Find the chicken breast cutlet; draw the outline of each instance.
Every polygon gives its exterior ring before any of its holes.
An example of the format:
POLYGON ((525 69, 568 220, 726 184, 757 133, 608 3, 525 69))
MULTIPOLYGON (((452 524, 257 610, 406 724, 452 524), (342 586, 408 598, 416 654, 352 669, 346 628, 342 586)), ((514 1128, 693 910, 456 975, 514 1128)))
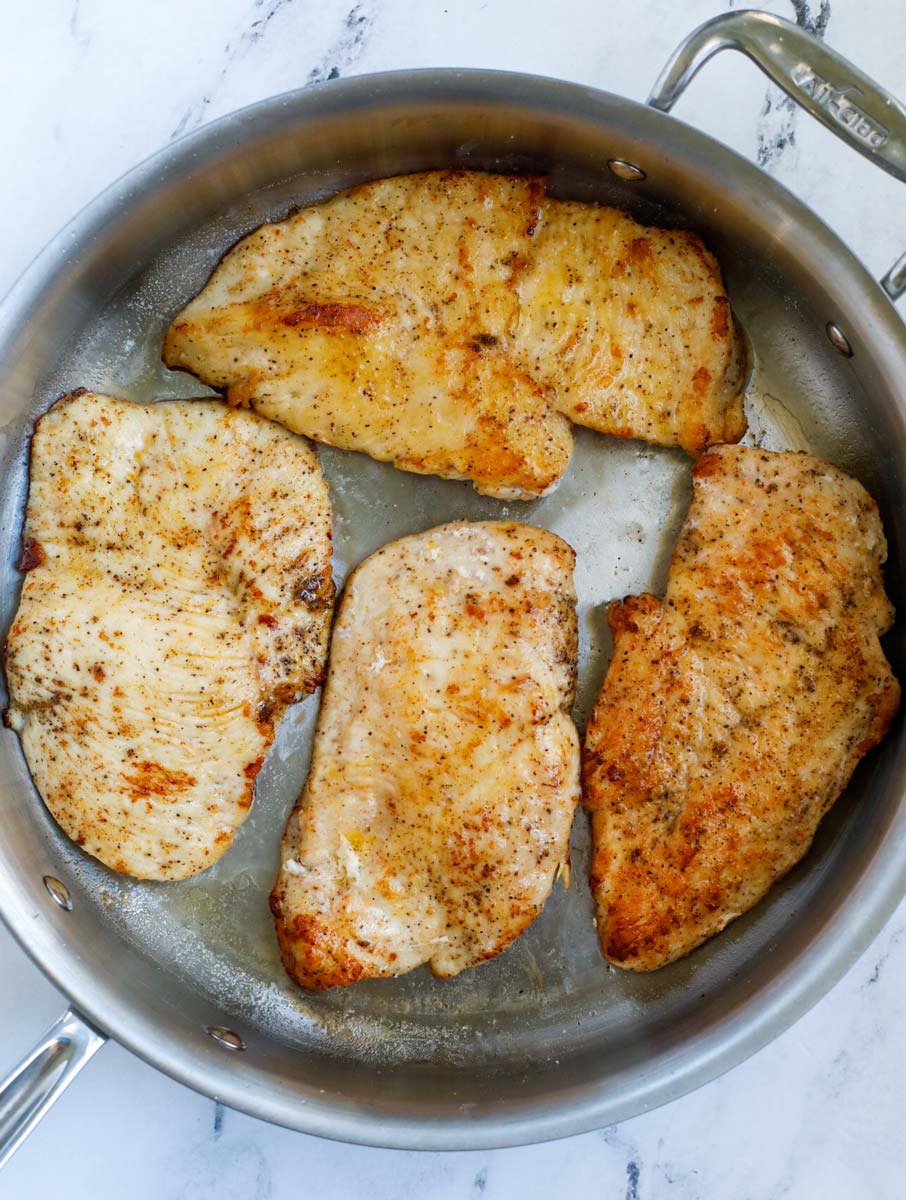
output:
POLYGON ((303 440, 255 415, 215 402, 180 401, 141 405, 97 394, 76 393, 56 403, 38 422, 33 438, 22 569, 26 571, 21 600, 7 640, 8 725, 18 733, 37 790, 66 834, 107 866, 143 879, 184 879, 210 866, 228 849, 252 802, 253 787, 283 706, 311 692, 322 680, 332 607, 330 502, 316 457, 303 440))
POLYGON ((536 918, 568 856, 569 833, 580 792, 578 738, 570 716, 576 681, 577 632, 572 549, 554 534, 518 523, 454 523, 388 544, 364 562, 347 583, 336 623, 309 779, 285 832, 282 867, 271 898, 282 959, 289 974, 304 987, 321 989, 370 977, 399 975, 427 962, 437 976, 451 977, 501 953, 536 918))
POLYGON ((229 403, 247 405, 301 434, 389 462, 404 470, 472 481, 479 492, 502 498, 535 498, 554 486, 567 467, 572 447, 570 420, 611 435, 682 447, 696 455, 711 443, 738 441, 745 429, 742 401, 742 359, 718 265, 695 234, 644 227, 617 209, 550 199, 546 180, 462 172, 428 172, 367 183, 297 213, 282 223, 262 226, 229 252, 201 293, 176 317, 164 341, 164 360, 226 391, 229 403))
POLYGON ((880 574, 887 550, 877 508, 862 486, 840 470, 807 455, 722 446, 705 454, 696 465, 694 498, 673 557, 664 601, 645 594, 611 606, 609 617, 615 643, 612 662, 589 726, 584 749, 584 800, 592 815, 594 846, 592 881, 602 953, 612 964, 642 971, 658 968, 686 954, 752 907, 807 852, 821 819, 845 787, 859 759, 882 739, 899 703, 899 689, 878 641, 894 620, 880 574))

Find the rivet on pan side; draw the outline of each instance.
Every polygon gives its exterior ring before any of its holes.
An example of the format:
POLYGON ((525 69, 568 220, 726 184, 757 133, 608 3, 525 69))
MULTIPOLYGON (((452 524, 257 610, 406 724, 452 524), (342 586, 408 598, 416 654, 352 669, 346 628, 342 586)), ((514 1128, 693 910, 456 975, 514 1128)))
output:
POLYGON ((825 326, 827 337, 836 350, 847 357, 852 357, 853 351, 851 346, 846 336, 837 324, 829 321, 825 326))
POLYGON ((42 877, 44 885, 48 893, 57 905, 66 912, 71 911, 73 906, 71 896, 67 886, 54 876, 46 875, 42 877))
POLYGON ((623 180, 628 181, 639 181, 646 178, 646 172, 636 165, 625 160, 619 159, 611 159, 607 161, 607 166, 614 175, 623 180))
POLYGON ((225 1027, 215 1026, 206 1026, 206 1031, 213 1040, 223 1047, 232 1051, 244 1051, 246 1048, 244 1041, 240 1035, 233 1030, 225 1027))

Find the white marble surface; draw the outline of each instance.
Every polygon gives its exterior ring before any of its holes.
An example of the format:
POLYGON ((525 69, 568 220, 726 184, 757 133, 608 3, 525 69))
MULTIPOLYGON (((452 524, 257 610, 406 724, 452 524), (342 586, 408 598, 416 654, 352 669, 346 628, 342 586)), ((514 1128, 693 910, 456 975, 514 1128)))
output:
MULTIPOLYGON (((114 1045, 104 1050, 0 1176, 0 1197, 22 1200, 54 1191, 69 1199, 129 1195, 130 1200, 264 1200, 270 1196, 483 1198, 487 1200, 565 1193, 640 1200, 899 1199, 906 1193, 906 1139, 902 1120, 906 1071, 906 905, 852 971, 808 1016, 754 1059, 685 1099, 617 1127, 558 1143, 492 1153, 412 1154, 340 1146, 280 1130, 227 1111, 169 1081, 114 1045)), ((115 177, 169 140, 243 104, 320 78, 407 66, 457 65, 511 68, 570 78, 642 99, 668 53, 689 28, 727 6, 718 0, 486 0, 170 0, 140 5, 128 0, 6 0, 0 42, 5 118, 0 125, 0 151, 8 167, 0 200, 0 287, 5 288, 65 219, 115 177)), ((785 105, 749 64, 728 54, 711 65, 681 105, 678 114, 760 161, 817 209, 879 275, 906 244, 906 192, 785 105)), ((902 97, 906 97, 906 7, 901 0, 802 0, 769 5, 777 12, 826 25, 826 38, 902 97)), ((61 998, 0 929, 0 1069, 12 1063, 61 1010, 61 998)))

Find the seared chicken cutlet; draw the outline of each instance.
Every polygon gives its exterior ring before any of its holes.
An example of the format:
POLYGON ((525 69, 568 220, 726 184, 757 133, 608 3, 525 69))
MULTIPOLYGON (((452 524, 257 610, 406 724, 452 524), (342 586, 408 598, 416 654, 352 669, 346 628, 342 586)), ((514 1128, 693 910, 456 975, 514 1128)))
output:
POLYGON ((432 172, 370 182, 252 233, 227 255, 201 293, 176 317, 165 339, 166 364, 187 369, 240 403, 324 443, 361 451, 409 471, 472 480, 479 492, 496 497, 529 498, 543 494, 563 476, 573 447, 570 420, 619 437, 636 437, 698 453, 711 443, 739 440, 745 430, 738 345, 718 264, 693 233, 645 228, 617 209, 550 199, 546 180, 459 172, 432 172))
POLYGON ((283 839, 283 864, 271 898, 283 963, 300 985, 318 989, 371 977, 399 975, 427 962, 437 976, 450 977, 502 952, 537 917, 568 854, 569 834, 580 791, 578 738, 569 714, 575 690, 577 639, 572 549, 551 532, 513 523, 457 523, 390 543, 359 566, 347 585, 336 623, 309 779, 283 839))
POLYGON ((877 508, 860 484, 835 467, 803 454, 721 446, 701 457, 695 469, 695 495, 672 560, 664 602, 645 594, 611 606, 614 656, 587 733, 584 754, 584 798, 592 816, 595 851, 591 873, 602 952, 609 962, 636 970, 652 970, 686 954, 754 905, 807 852, 820 820, 844 789, 859 759, 882 739, 898 706, 899 690, 878 640, 894 621, 880 573, 887 550, 877 508))
POLYGON ((109 867, 141 878, 179 880, 209 867, 228 849, 252 802, 253 786, 283 706, 311 692, 322 680, 332 606, 330 503, 316 457, 303 440, 251 413, 231 410, 221 403, 167 402, 143 406, 96 394, 76 393, 56 403, 37 423, 33 441, 22 567, 26 572, 20 604, 7 641, 8 725, 18 732, 37 790, 66 834, 109 867))

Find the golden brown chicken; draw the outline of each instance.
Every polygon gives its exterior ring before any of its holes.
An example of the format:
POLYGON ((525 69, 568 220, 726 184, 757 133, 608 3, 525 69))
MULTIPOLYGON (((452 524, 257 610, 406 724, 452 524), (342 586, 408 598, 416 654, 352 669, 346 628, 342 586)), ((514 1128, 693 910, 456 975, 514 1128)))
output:
POLYGON ((673 557, 664 602, 645 594, 611 606, 614 656, 587 733, 584 751, 584 800, 593 818, 594 852, 592 880, 602 952, 611 963, 636 970, 653 970, 687 953, 756 903, 808 850, 821 818, 840 795, 860 758, 884 737, 900 694, 878 640, 894 619, 880 576, 887 549, 876 506, 861 485, 838 469, 809 456, 721 446, 701 457, 695 469, 695 496, 673 557))
POLYGON ((324 988, 375 976, 396 976, 427 962, 437 976, 450 977, 502 952, 538 915, 568 854, 569 833, 579 796, 579 747, 570 713, 575 687, 577 634, 572 549, 546 530, 510 523, 456 523, 386 545, 356 570, 346 588, 333 634, 329 669, 307 785, 284 837, 282 867, 271 898, 282 959, 289 973, 306 988, 324 988))
POLYGON ((718 264, 694 234, 643 227, 619 210, 550 199, 545 180, 461 172, 431 172, 368 183, 251 234, 228 254, 201 293, 176 317, 165 339, 166 364, 187 369, 240 403, 322 442, 363 452, 409 471, 473 480, 478 491, 497 497, 532 498, 552 488, 566 469, 573 443, 569 420, 621 437, 636 437, 698 453, 711 443, 739 440, 745 430, 738 347, 718 264))
POLYGON ((66 834, 111 868, 145 879, 181 879, 205 869, 228 849, 251 804, 254 784, 283 706, 311 692, 322 680, 332 605, 330 503, 316 457, 303 440, 251 413, 231 410, 221 403, 174 402, 140 405, 96 394, 76 393, 58 402, 38 421, 33 441, 22 567, 26 573, 20 605, 7 640, 8 724, 18 732, 37 789, 66 834))

